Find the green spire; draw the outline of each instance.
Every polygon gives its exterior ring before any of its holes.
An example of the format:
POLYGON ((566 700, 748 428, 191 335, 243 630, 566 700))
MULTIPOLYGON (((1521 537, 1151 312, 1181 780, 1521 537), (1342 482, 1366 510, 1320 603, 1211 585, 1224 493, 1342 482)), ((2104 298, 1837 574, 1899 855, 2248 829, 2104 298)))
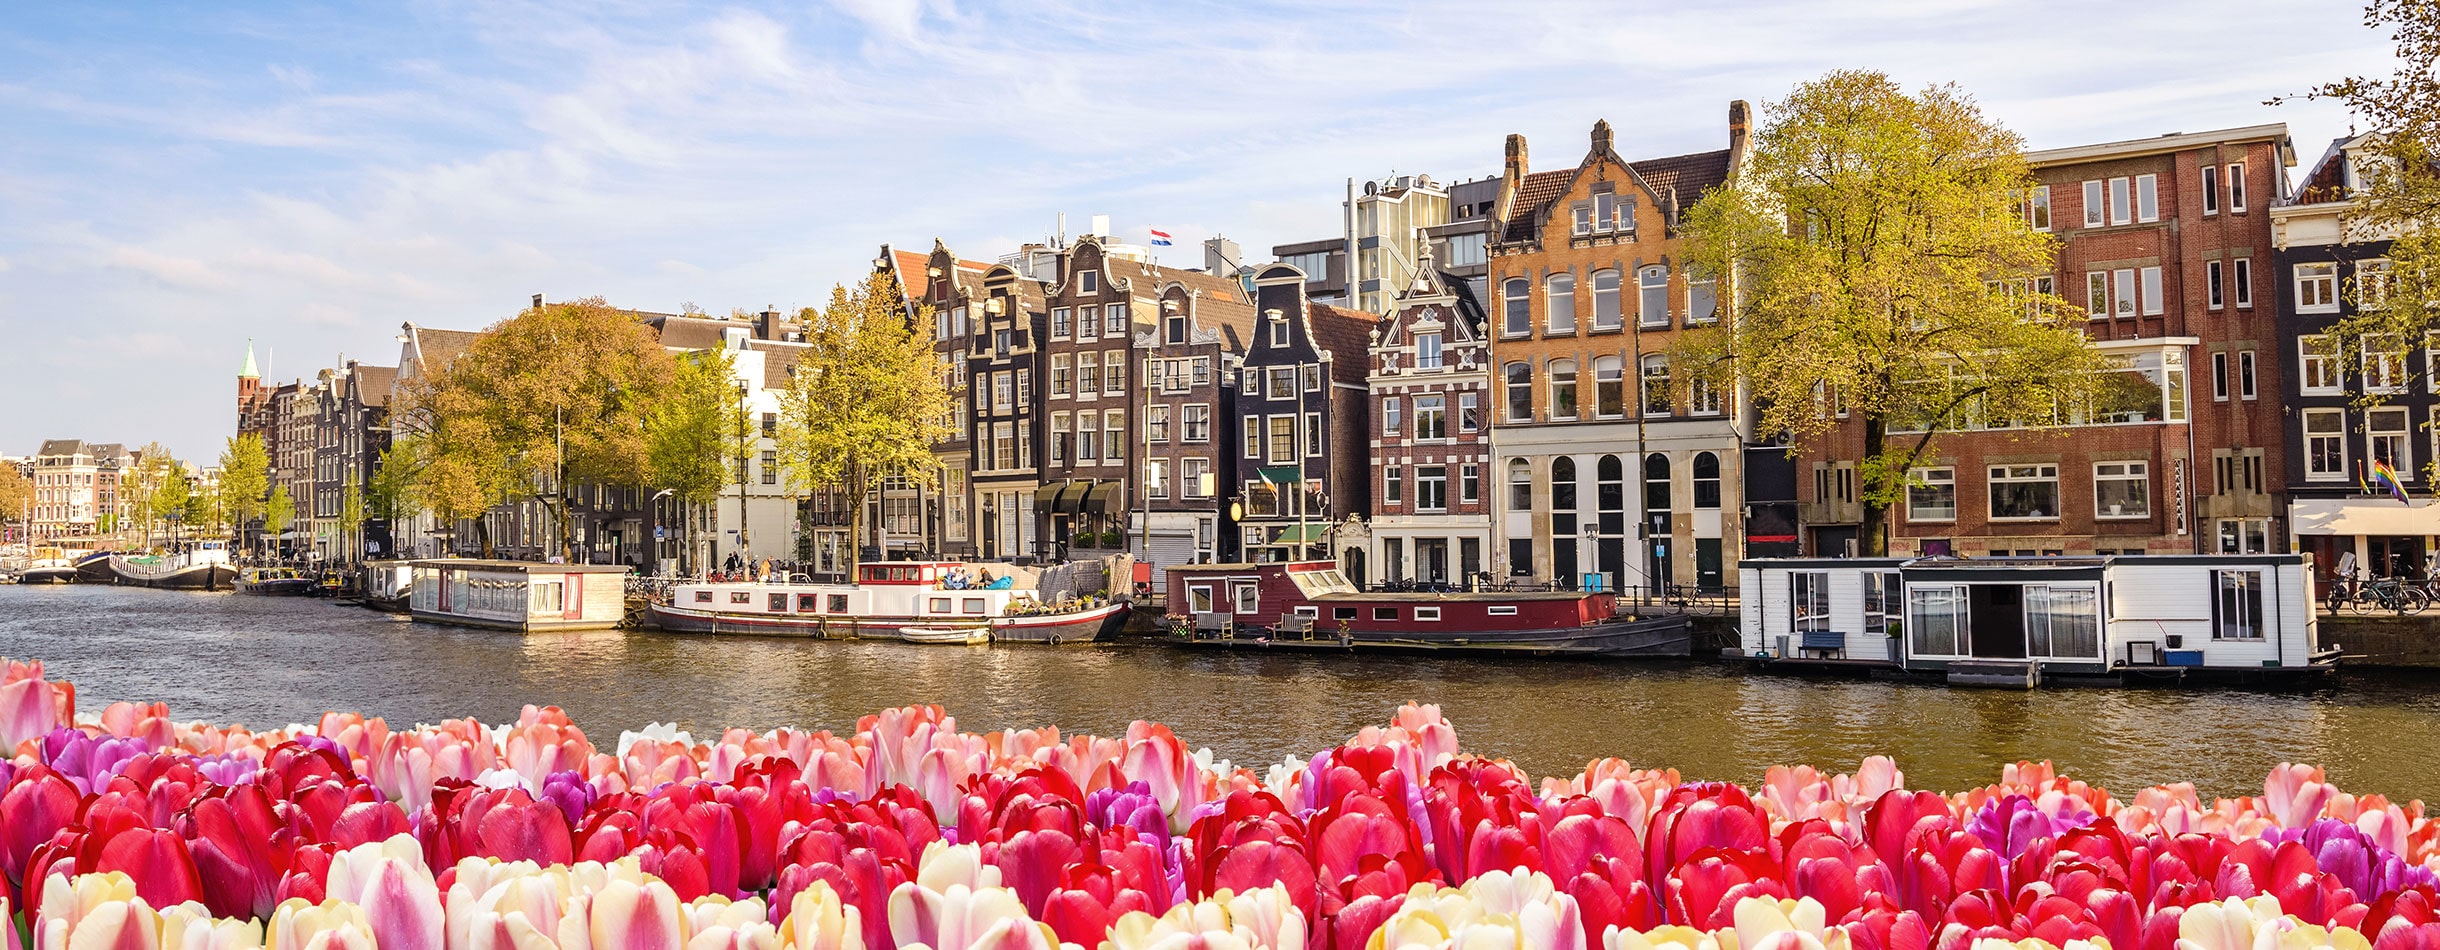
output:
POLYGON ((244 363, 238 375, 239 379, 259 379, 259 375, 251 339, 249 339, 244 363))

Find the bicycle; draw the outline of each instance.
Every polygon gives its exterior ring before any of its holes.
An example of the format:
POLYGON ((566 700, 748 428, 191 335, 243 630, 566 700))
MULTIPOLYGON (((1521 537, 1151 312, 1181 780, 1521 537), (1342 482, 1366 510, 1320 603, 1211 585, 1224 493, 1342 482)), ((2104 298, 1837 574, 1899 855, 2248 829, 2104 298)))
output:
POLYGON ((2350 574, 2339 579, 2333 586, 2327 599, 2330 613, 2336 613, 2342 607, 2358 615, 2367 615, 2378 609, 2390 611, 2398 615, 2419 614, 2431 605, 2432 599, 2421 584, 2411 584, 2398 577, 2382 577, 2366 580, 2359 574, 2350 574))

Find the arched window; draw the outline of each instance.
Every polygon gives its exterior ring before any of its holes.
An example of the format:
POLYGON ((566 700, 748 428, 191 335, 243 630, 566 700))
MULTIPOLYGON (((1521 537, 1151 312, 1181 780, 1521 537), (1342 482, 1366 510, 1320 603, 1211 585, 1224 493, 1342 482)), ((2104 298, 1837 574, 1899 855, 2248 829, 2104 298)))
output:
POLYGON ((1666 355, 1652 354, 1644 357, 1641 365, 1642 383, 1642 412, 1646 415, 1666 416, 1672 412, 1672 395, 1669 366, 1666 355))
POLYGON ((1667 455, 1653 452, 1645 459, 1645 506, 1648 516, 1666 516, 1671 508, 1671 465, 1667 455))
POLYGON ((1575 279, 1571 274, 1560 273, 1550 275, 1545 281, 1546 332, 1553 334, 1571 334, 1575 332, 1575 279))
POLYGON ((1547 365, 1550 391, 1549 413, 1550 419, 1574 419, 1577 415, 1577 366, 1573 359, 1554 359, 1547 365))
POLYGON ((1530 333, 1530 311, 1529 294, 1530 282, 1523 277, 1509 279, 1503 282, 1503 334, 1511 336, 1522 336, 1530 333))
POLYGON ((1624 485, 1623 462, 1617 455, 1603 455, 1597 462, 1597 504, 1600 515, 1599 530, 1606 535, 1616 536, 1624 533, 1624 485))
POLYGON ((1643 327, 1664 327, 1670 324, 1667 293, 1668 271, 1664 266, 1655 265, 1643 268, 1639 274, 1640 307, 1638 320, 1643 327))
POLYGON ((1553 459, 1551 470, 1551 510, 1555 512, 1572 512, 1576 510, 1578 502, 1577 466, 1573 459, 1564 455, 1553 459))
POLYGON ((1509 502, 1510 510, 1522 512, 1532 510, 1532 475, 1529 463, 1522 458, 1512 459, 1508 466, 1509 502))
POLYGON ((1698 509, 1717 509, 1721 507, 1721 477, 1718 457, 1713 452, 1700 452, 1694 458, 1691 465, 1693 485, 1694 507, 1698 509))
POLYGON ((1593 308, 1592 327, 1596 330, 1618 329, 1622 326, 1621 295, 1621 275, 1616 269, 1602 269, 1594 272, 1591 277, 1593 308))
POLYGON ((1612 355, 1596 357, 1594 367, 1596 386, 1596 416, 1612 418, 1623 416, 1623 361, 1620 357, 1612 355))
POLYGON ((1525 362, 1509 362, 1504 366, 1505 382, 1506 421, 1523 422, 1532 420, 1532 402, 1531 398, 1532 378, 1530 364, 1525 362))

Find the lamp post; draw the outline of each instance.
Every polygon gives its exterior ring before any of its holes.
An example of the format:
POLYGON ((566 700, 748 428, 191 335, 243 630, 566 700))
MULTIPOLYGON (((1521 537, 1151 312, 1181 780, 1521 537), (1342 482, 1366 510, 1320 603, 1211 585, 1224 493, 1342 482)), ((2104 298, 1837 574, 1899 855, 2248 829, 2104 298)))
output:
POLYGON ((652 569, 655 576, 661 574, 662 548, 661 528, 658 504, 660 499, 674 494, 674 489, 665 488, 652 495, 647 504, 649 511, 652 533, 651 541, 652 569))
MULTIPOLYGON (((1581 526, 1582 543, 1584 554, 1583 562, 1591 568, 1585 572, 1588 578, 1598 578, 1602 575, 1600 552, 1598 544, 1600 535, 1597 521, 1588 521, 1581 526)), ((1580 579, 1579 589, 1591 589, 1594 584, 1584 583, 1580 579)))

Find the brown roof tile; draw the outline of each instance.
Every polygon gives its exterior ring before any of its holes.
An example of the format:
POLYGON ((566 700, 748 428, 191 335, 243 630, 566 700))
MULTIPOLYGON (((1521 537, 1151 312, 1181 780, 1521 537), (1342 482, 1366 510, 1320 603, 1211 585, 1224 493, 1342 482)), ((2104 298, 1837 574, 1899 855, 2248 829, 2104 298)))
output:
POLYGON ((476 331, 462 331, 417 327, 414 334, 421 359, 435 369, 445 366, 473 345, 482 334, 476 331))
POLYGON ((664 347, 691 350, 708 349, 721 345, 725 329, 733 327, 745 328, 751 334, 751 325, 741 321, 682 316, 668 316, 650 322, 664 347))
POLYGON ((1653 190, 1656 195, 1665 198, 1674 189, 1681 209, 1691 207, 1706 191, 1725 182, 1729 172, 1730 151, 1723 149, 1714 151, 1633 162, 1629 165, 1653 190))
POLYGON ((788 388, 792 379, 790 371, 805 354, 805 347, 774 347, 765 349, 763 383, 765 389, 779 390, 788 388))
POLYGON ((369 405, 386 406, 389 402, 394 383, 399 371, 397 367, 359 365, 354 367, 358 396, 369 405))
POLYGON ((1377 316, 1363 312, 1308 302, 1308 313, 1315 344, 1320 349, 1332 354, 1332 376, 1336 381, 1361 383, 1367 376, 1371 331, 1378 320, 1377 316))

